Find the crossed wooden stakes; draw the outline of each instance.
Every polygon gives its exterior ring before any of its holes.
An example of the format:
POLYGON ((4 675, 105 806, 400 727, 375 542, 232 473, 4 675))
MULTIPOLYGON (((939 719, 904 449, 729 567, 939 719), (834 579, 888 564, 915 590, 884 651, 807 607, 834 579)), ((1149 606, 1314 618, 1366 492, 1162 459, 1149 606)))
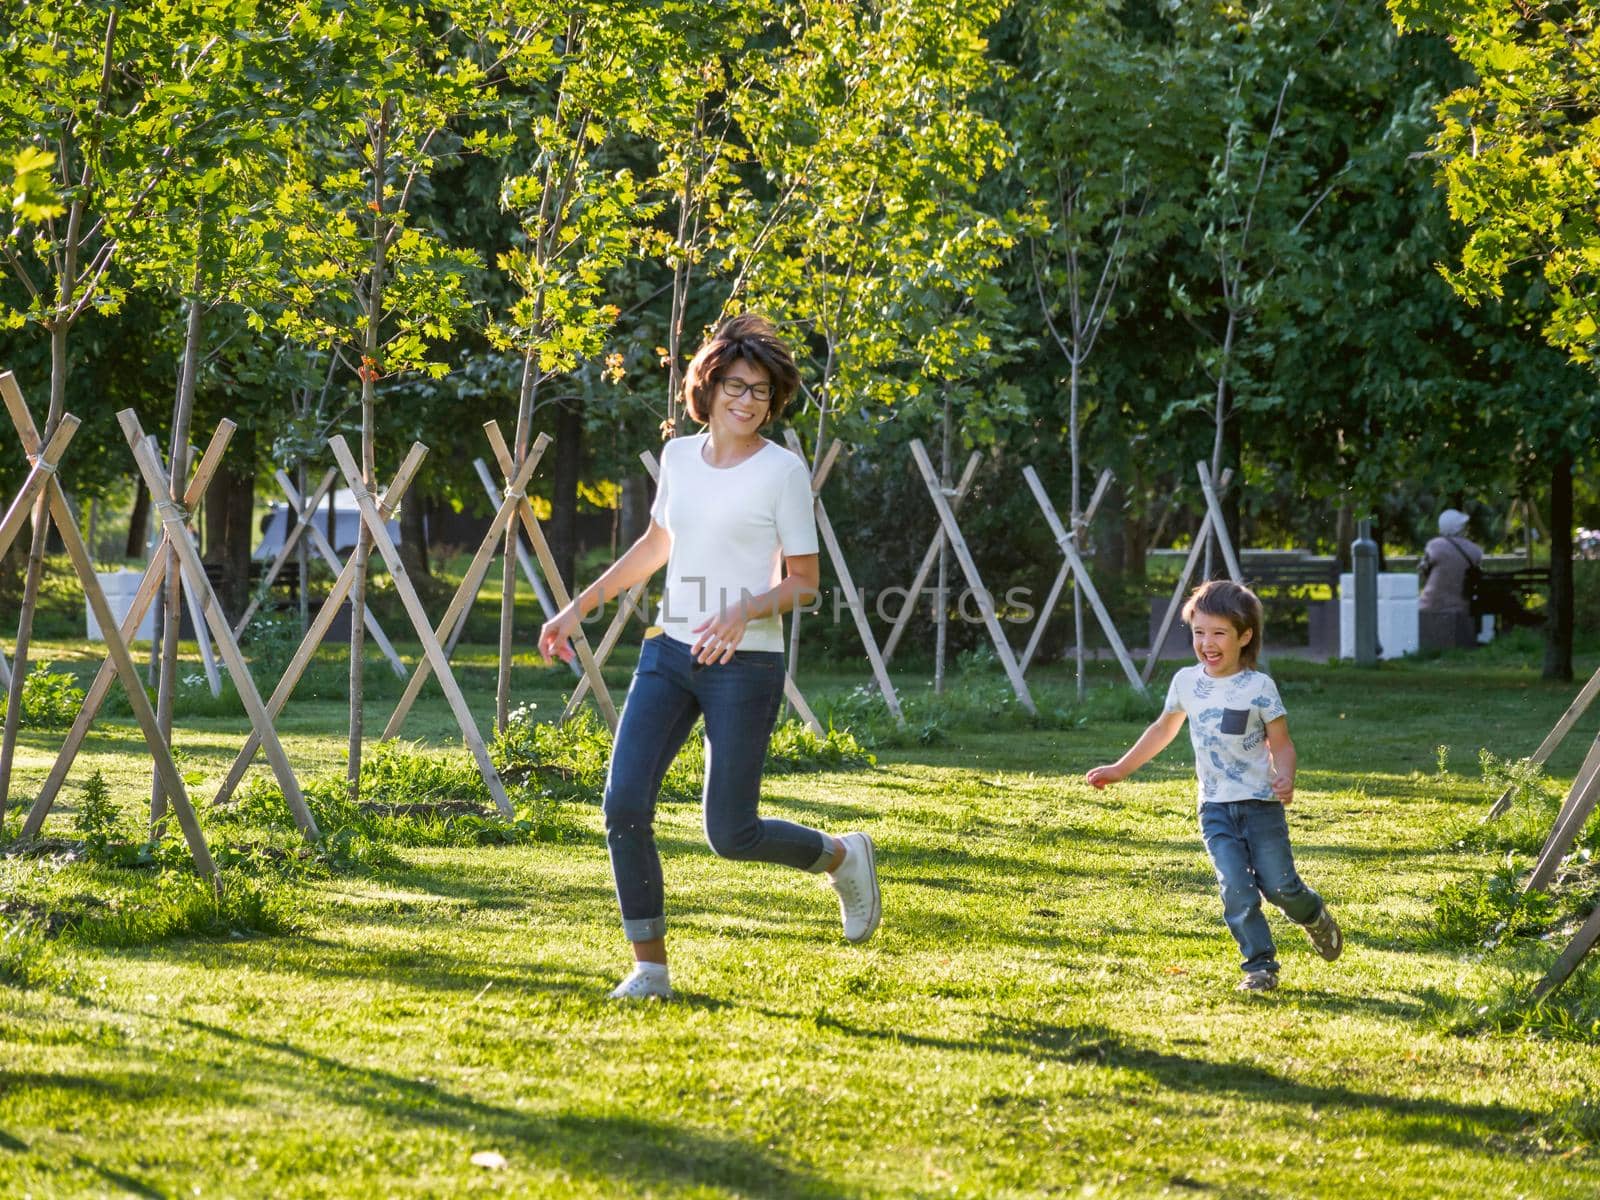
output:
POLYGON ((912 439, 910 448, 940 520, 943 536, 948 538, 970 590, 977 600, 982 618, 999 658, 1018 700, 1030 714, 1037 714, 1037 709, 1009 643, 1000 625, 991 595, 985 588, 966 541, 959 528, 952 508, 921 439, 912 439))
MULTIPOLYGON (((65 414, 47 442, 43 442, 12 374, 0 375, 0 393, 31 466, 20 491, 0 522, 0 556, 9 550, 30 510, 42 493, 91 608, 102 629, 108 651, 109 674, 115 672, 123 686, 198 870, 215 881, 219 875, 187 795, 183 782, 130 653, 127 642, 110 609, 57 474, 61 457, 80 423, 76 417, 65 414)), ((24 839, 35 836, 49 808, 42 797, 35 801, 23 831, 24 839)))
MULTIPOLYGON (((1072 560, 1064 555, 1062 564, 1057 573, 1019 664, 1021 671, 1026 672, 1038 648, 1049 620, 1053 614, 1061 593, 1074 569, 1072 560)), ((1103 470, 1088 504, 1081 516, 1075 533, 1091 524, 1113 478, 1113 472, 1108 468, 1103 470)), ((1044 510, 1059 542, 1059 522, 1054 519, 1055 514, 1041 487, 1034 487, 1035 498, 1044 510)))
MULTIPOLYGON (((507 482, 493 520, 436 630, 428 630, 428 640, 437 648, 443 640, 453 647, 464 625, 474 598, 496 554, 500 552, 507 527, 514 517, 521 520, 556 602, 563 608, 571 601, 538 520, 526 497, 526 486, 551 439, 540 434, 519 471, 497 423, 491 420, 483 427, 507 482)), ((615 732, 618 721, 616 709, 584 632, 580 628, 573 637, 586 683, 611 731, 615 732)), ((439 669, 430 652, 427 660, 417 665, 400 700, 381 737, 386 740, 398 735, 430 671, 439 669)), ((440 661, 448 665, 448 655, 440 650, 440 661)), ((463 734, 470 726, 470 717, 463 720, 463 734)))
POLYGON ((1232 478, 1232 468, 1224 469, 1214 485, 1209 469, 1204 461, 1195 463, 1207 507, 1156 636, 1153 640, 1140 678, 1147 684, 1154 672, 1160 651, 1184 602, 1184 596, 1203 551, 1210 540, 1215 539, 1231 579, 1241 584, 1245 581, 1229 537, 1218 497, 1228 486, 1232 478))
MULTIPOLYGON (((1052 597, 1057 596, 1068 572, 1075 577, 1075 583, 1089 603, 1116 658, 1133 688, 1142 695, 1146 692, 1145 682, 1136 671, 1119 633, 1095 587, 1076 544, 1077 531, 1069 532, 1062 524, 1034 468, 1029 466, 1024 468, 1023 474, 1044 514, 1052 534, 1065 560, 1057 579, 1058 588, 1052 591, 1052 597)), ((1110 482, 1110 471, 1105 471, 1087 512, 1093 513, 1110 482)), ((1047 616, 1054 600, 1044 611, 1047 616)))
MULTIPOLYGON (((322 502, 338 477, 338 469, 330 468, 310 497, 303 499, 284 471, 276 471, 274 477, 288 504, 288 512, 294 514, 294 520, 279 551, 264 573, 255 594, 233 629, 236 638, 241 636, 296 548, 301 538, 305 537, 313 551, 324 560, 337 577, 346 566, 315 521, 322 502)), ((406 667, 381 627, 371 607, 364 606, 364 625, 398 677, 404 679, 407 675, 406 667)), ((305 587, 306 581, 302 580, 300 586, 305 587)))
MULTIPOLYGON (((529 553, 520 537, 514 540, 514 550, 523 574, 528 581, 547 620, 553 618, 557 610, 552 598, 529 553)), ((496 484, 484 459, 473 459, 473 467, 491 505, 497 507, 503 499, 502 488, 496 484)), ((574 664, 574 671, 581 674, 581 665, 574 664)))
MULTIPOLYGON (((269 716, 274 720, 280 715, 353 588, 356 576, 356 564, 353 557, 341 565, 340 570, 266 705, 269 716)), ((402 463, 378 506, 386 521, 392 515, 413 480, 426 452, 415 447, 402 463)), ((253 730, 238 753, 212 803, 224 804, 239 786, 262 744, 257 733, 253 730)))
MULTIPOLYGON (((1524 891, 1547 890, 1570 848, 1600 800, 1600 734, 1596 734, 1524 886, 1524 891)), ((1600 909, 1594 911, 1534 990, 1534 999, 1542 998, 1563 984, 1600 939, 1600 909)), ((1596 670, 1530 758, 1531 763, 1543 766, 1600 694, 1600 670, 1596 670)), ((1507 787, 1497 798, 1485 820, 1500 816, 1509 807, 1515 788, 1507 787)))
MULTIPOLYGON (((883 648, 885 662, 891 661, 926 586, 928 577, 936 566, 940 551, 947 541, 942 521, 933 536, 918 567, 901 610, 893 622, 883 648)), ((973 451, 954 489, 941 489, 941 493, 948 498, 952 514, 958 513, 971 488, 983 456, 981 452, 973 451)))
MULTIPOLYGON (((875 679, 887 707, 898 725, 905 726, 905 718, 885 663, 867 617, 865 606, 854 581, 821 497, 821 493, 842 448, 841 440, 835 439, 813 469, 811 483, 816 524, 873 670, 875 679)), ((799 435, 792 428, 785 430, 785 443, 803 462, 807 461, 799 435)), ((796 610, 791 637, 790 673, 794 670, 798 640, 799 614, 796 610)), ((817 730, 814 716, 806 722, 817 730)), ((810 712, 797 706, 797 711, 810 712)))

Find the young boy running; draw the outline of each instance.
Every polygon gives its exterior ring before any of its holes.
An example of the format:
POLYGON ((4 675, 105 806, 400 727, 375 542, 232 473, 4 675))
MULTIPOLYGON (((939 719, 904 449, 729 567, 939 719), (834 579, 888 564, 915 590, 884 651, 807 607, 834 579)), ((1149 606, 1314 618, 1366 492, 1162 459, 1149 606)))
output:
POLYGON ((1330 962, 1342 952, 1342 931, 1318 895, 1302 882, 1293 863, 1284 809, 1293 799, 1296 759, 1284 708, 1273 679, 1255 669, 1261 640, 1262 606, 1254 592, 1231 581, 1215 580, 1196 588, 1182 612, 1191 629, 1198 664, 1180 670, 1172 681, 1162 713, 1116 763, 1091 768, 1085 779, 1096 788, 1124 779, 1162 751, 1189 719, 1199 787, 1199 824, 1219 885, 1225 921, 1243 953, 1241 991, 1267 991, 1277 986, 1279 968, 1274 943, 1260 903, 1263 896, 1304 928, 1315 950, 1330 962))

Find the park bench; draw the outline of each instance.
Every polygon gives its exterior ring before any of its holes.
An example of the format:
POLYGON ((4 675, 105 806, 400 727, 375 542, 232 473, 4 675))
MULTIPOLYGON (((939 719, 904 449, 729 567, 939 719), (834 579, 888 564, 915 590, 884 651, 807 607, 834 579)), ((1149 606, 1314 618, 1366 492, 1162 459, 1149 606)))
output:
POLYGON ((1478 611, 1484 615, 1494 615, 1498 628, 1541 625, 1544 619, 1543 613, 1532 608, 1528 602, 1534 597, 1547 596, 1549 588, 1549 572, 1547 567, 1525 568, 1511 569, 1485 568, 1479 586, 1478 611))

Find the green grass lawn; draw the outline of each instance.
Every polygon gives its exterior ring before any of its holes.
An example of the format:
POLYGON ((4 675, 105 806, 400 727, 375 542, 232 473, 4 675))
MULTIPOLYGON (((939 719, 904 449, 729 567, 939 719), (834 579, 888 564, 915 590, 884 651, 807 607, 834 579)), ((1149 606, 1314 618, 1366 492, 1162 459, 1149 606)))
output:
MULTIPOLYGON (((867 829, 879 844, 886 918, 867 948, 841 943, 833 898, 809 875, 715 859, 702 843, 697 807, 673 803, 660 814, 677 1001, 626 1007, 603 998, 626 967, 597 809, 580 807, 575 841, 463 848, 395 848, 395 866, 316 877, 301 885, 304 932, 58 947, 66 974, 58 986, 0 987, 0 1196, 127 1196, 965 1197, 1207 1195, 1234 1197, 1593 1196, 1600 1192, 1600 1055, 1584 1040, 1474 1029, 1470 1014, 1508 988, 1526 990, 1558 946, 1462 951, 1434 937, 1431 914, 1441 889, 1494 863, 1455 841, 1489 800, 1476 754, 1527 755, 1573 695, 1509 653, 1361 671, 1283 660, 1275 664, 1302 762, 1291 827, 1301 871, 1344 921, 1346 956, 1327 965, 1276 912, 1284 984, 1272 995, 1236 994, 1237 962, 1198 836, 1186 737, 1132 781, 1100 794, 1080 782, 1083 770, 1118 753, 1142 727, 1138 719, 1056 719, 1035 730, 1000 702, 927 746, 880 750, 875 768, 771 778, 765 811, 835 830, 867 829), (472 1165, 479 1150, 504 1156, 503 1169, 472 1165)), ((126 718, 99 727, 49 826, 69 835, 73 802, 96 765, 130 814, 145 802, 150 762, 126 718)), ((303 777, 342 770, 344 733, 334 666, 315 697, 292 704, 283 721, 287 751, 303 777)), ((195 716, 181 721, 182 764, 213 790, 242 736, 238 718, 195 716)), ((34 858, 0 861, 6 892, 95 893, 103 869, 34 858)), ((30 796, 47 771, 60 734, 27 732, 14 795, 30 796)), ((565 676, 528 662, 517 673, 517 698, 558 713, 565 676)), ((464 646, 462 679, 477 712, 493 713, 491 648, 464 646)), ((444 744, 455 738, 447 707, 431 687, 407 733, 444 744)), ((376 659, 370 730, 380 730, 398 686, 376 659)), ((864 671, 802 677, 822 704, 865 679, 864 671)), ((1550 768, 1570 780, 1589 737, 1580 730, 1550 768)), ((50 643, 35 653, 63 664, 87 661, 83 643, 50 643)), ((1033 674, 1051 704, 1071 693, 1053 666, 1033 674)), ((959 684, 982 698, 1004 694, 997 673, 959 684)), ((1593 966, 1572 986, 1593 997, 1593 966)))

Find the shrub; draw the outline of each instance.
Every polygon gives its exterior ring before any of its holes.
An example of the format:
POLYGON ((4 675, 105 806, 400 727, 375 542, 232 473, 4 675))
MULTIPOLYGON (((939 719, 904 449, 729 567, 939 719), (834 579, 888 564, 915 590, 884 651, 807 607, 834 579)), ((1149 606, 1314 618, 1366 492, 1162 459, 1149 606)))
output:
POLYGON ((1543 932, 1556 914, 1557 904, 1544 892, 1522 892, 1521 872, 1509 861, 1496 870, 1447 885, 1441 893, 1435 908, 1435 931, 1441 942, 1457 945, 1494 945, 1507 936, 1534 936, 1543 932))
MULTIPOLYGON (((22 707, 21 726, 42 729, 68 728, 76 718, 85 698, 85 691, 76 685, 74 676, 64 672, 55 672, 51 662, 42 662, 31 666, 24 680, 21 699, 22 707)), ((0 720, 4 717, 8 700, 6 692, 0 692, 0 720)))
POLYGON ((97 768, 87 778, 73 823, 84 839, 86 853, 92 860, 103 861, 107 858, 114 839, 120 815, 110 795, 101 771, 97 768))

